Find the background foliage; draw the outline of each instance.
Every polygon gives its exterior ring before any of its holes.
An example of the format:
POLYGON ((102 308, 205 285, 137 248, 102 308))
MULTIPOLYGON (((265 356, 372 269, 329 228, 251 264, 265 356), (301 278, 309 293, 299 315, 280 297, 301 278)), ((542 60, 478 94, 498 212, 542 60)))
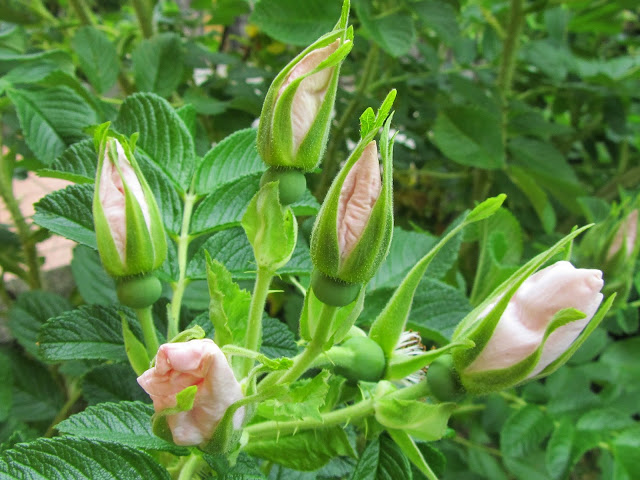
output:
MULTIPOLYGON (((102 469, 113 478, 134 478, 141 470, 156 478, 171 478, 156 460, 165 452, 185 453, 152 435, 148 419, 152 412, 126 361, 113 281, 103 272, 97 253, 91 210, 96 161, 87 126, 111 120, 121 133, 141 132, 136 156, 158 202, 174 253, 160 271, 167 297, 155 310, 158 326, 166 323, 166 304, 172 293, 184 295, 181 323, 209 325, 199 314, 207 308, 205 252, 222 262, 241 285, 253 279, 251 249, 239 223, 265 169, 255 149, 255 122, 271 79, 300 49, 334 26, 342 2, 331 0, 227 0, 156 3, 150 16, 135 11, 142 2, 27 1, 7 0, 0 3, 0 103, 3 151, 0 190, 14 225, 0 226, 1 291, 10 334, 0 349, 0 473, 51 479, 55 468, 75 468, 89 479, 102 469), (71 298, 62 298, 41 282, 36 244, 52 233, 78 241, 70 267, 77 287, 71 298), (72 185, 38 201, 34 218, 26 220, 17 209, 14 190, 26 173, 71 180, 72 185), (189 250, 182 266, 176 248, 185 208, 193 208, 189 250), (4 280, 5 274, 15 275, 31 288, 18 298, 4 280), (197 197, 184 197, 193 180, 197 197), (116 401, 99 410, 91 406, 116 401), (55 450, 58 464, 48 462, 55 450)), ((357 42, 343 66, 333 126, 322 169, 310 178, 311 190, 293 209, 300 217, 311 217, 358 134, 357 116, 369 105, 378 105, 390 88, 398 89, 393 126, 399 130, 394 159, 396 228, 389 258, 369 284, 367 305, 358 322, 364 327, 373 320, 409 268, 426 253, 461 212, 489 196, 508 193, 507 207, 489 220, 468 229, 439 254, 417 292, 409 322, 428 346, 446 344, 458 321, 523 262, 570 231, 574 225, 595 222, 603 227, 574 246, 573 259, 580 267, 598 268, 618 219, 634 206, 640 178, 640 10, 635 1, 354 0, 351 7, 357 42)), ((625 269, 605 271, 605 281, 626 294, 568 365, 545 380, 515 390, 467 400, 454 412, 446 440, 421 445, 422 453, 442 479, 639 479, 640 345, 638 312, 640 283, 634 264, 625 269)), ((285 458, 271 468, 268 478, 421 478, 398 447, 384 435, 364 446, 349 428, 342 444, 328 443, 321 460, 342 454, 317 471, 302 474, 289 469, 301 466, 285 458)), ((293 260, 279 272, 281 293, 271 294, 262 349, 270 357, 293 355, 301 297, 289 279, 295 275, 305 285, 311 268, 307 243, 311 220, 305 221, 293 260)), ((222 478, 264 478, 253 458, 243 454, 235 468, 214 457, 206 459, 222 478)), ((133 333, 142 338, 136 318, 128 315, 133 333)))

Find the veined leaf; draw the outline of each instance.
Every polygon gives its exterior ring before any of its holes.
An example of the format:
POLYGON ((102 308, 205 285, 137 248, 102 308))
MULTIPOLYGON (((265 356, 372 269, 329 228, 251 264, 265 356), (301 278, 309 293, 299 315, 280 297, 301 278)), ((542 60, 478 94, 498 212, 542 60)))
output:
POLYGON ((136 85, 140 91, 152 92, 164 97, 171 95, 180 83, 182 78, 184 54, 180 36, 174 33, 161 33, 151 38, 142 40, 132 54, 133 67, 136 85))
POLYGON ((72 46, 78 56, 82 70, 87 76, 90 82, 98 93, 103 93, 109 89, 115 82, 117 78, 119 70, 119 63, 115 46, 103 32, 94 27, 86 26, 77 30, 72 40, 72 46))

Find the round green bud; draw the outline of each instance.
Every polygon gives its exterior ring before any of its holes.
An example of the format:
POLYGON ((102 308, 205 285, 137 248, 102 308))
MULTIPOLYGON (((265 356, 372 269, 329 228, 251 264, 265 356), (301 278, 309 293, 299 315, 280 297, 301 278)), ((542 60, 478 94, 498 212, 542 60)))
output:
POLYGON ((302 196, 306 188, 306 177, 302 171, 295 169, 286 169, 271 167, 264 172, 261 178, 260 184, 261 188, 264 184, 276 181, 279 181, 279 197, 282 205, 289 205, 299 200, 302 196))
POLYGON ((374 341, 367 337, 358 337, 351 338, 342 344, 342 349, 350 353, 348 360, 342 364, 338 361, 336 365, 335 371, 349 380, 355 382, 359 381, 376 382, 382 378, 386 367, 386 362, 384 353, 379 345, 374 341))
POLYGON ((335 278, 328 277, 318 270, 314 270, 312 275, 311 286, 316 297, 322 302, 328 305, 339 307, 345 306, 356 300, 362 284, 347 283, 335 278))
POLYGON ((456 402, 461 400, 464 396, 465 390, 461 383, 458 375, 453 365, 453 357, 447 354, 439 357, 429 365, 427 372, 427 382, 430 390, 433 396, 440 401, 445 402, 451 401, 456 402))
POLYGON ((151 275, 118 279, 116 290, 119 301, 124 305, 136 309, 145 308, 154 304, 160 298, 162 291, 162 284, 155 276, 151 275))

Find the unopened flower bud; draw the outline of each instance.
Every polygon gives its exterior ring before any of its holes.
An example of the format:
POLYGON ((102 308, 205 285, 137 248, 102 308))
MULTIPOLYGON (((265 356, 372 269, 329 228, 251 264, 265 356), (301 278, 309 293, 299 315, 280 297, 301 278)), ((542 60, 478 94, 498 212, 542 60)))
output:
MULTIPOLYGON (((482 393, 514 385, 538 375, 567 351, 596 313, 604 296, 599 292, 603 288, 602 271, 590 269, 577 269, 568 261, 561 261, 538 272, 526 279, 514 293, 492 331, 488 324, 474 331, 468 338, 476 343, 476 348, 454 352, 455 365, 464 386, 470 393, 482 393)), ((479 314, 478 323, 494 313, 494 309, 503 299, 499 298, 479 314)))
MULTIPOLYGON (((242 391, 225 356, 218 346, 210 338, 179 343, 170 343, 162 345, 158 351, 155 366, 144 373, 138 378, 138 382, 149 395, 153 401, 155 411, 159 413, 176 407, 178 394, 188 387, 197 386, 193 407, 187 411, 182 411, 167 415, 166 420, 172 435, 174 443, 187 446, 203 444, 211 438, 229 406, 244 397, 242 391)), ((244 417, 244 408, 239 408, 233 416, 233 425, 236 429, 241 427, 244 417)))
POLYGON ((327 141, 333 107, 335 100, 340 65, 352 47, 352 30, 346 28, 347 18, 345 14, 335 30, 323 36, 306 49, 284 68, 274 80, 266 96, 261 115, 258 131, 258 149, 261 156, 268 165, 282 169, 293 168, 306 172, 313 170, 319 163, 327 141))
POLYGON ((166 257, 167 249, 165 234, 160 214, 155 199, 138 166, 129 145, 115 138, 106 136, 106 128, 100 130, 100 153, 93 208, 93 213, 99 253, 105 270, 112 276, 118 278, 145 275, 161 266, 166 257))
POLYGON ((627 260, 632 257, 635 247, 638 225, 638 210, 634 209, 631 213, 629 213, 619 226, 614 236, 607 253, 606 260, 609 261, 613 259, 618 253, 622 252, 623 260, 627 260))
POLYGON ((368 281, 375 273, 387 253, 390 243, 393 223, 391 181, 391 152, 386 148, 387 142, 385 131, 383 154, 386 172, 382 182, 376 142, 372 141, 362 148, 356 149, 332 185, 318 215, 311 238, 311 254, 314 265, 319 274, 314 275, 312 286, 319 299, 326 303, 332 304, 332 298, 323 298, 323 292, 328 288, 343 285, 352 292, 351 302, 357 294, 358 289, 354 287, 368 281))

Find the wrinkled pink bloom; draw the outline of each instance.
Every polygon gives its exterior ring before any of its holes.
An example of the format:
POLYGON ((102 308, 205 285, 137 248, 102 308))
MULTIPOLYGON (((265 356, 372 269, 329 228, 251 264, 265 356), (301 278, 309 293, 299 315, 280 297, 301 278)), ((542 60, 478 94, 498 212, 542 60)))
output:
POLYGON ((638 211, 636 208, 627 216, 620 226, 614 237, 607 254, 607 260, 609 260, 619 252, 624 242, 626 249, 626 254, 627 258, 630 257, 635 247, 638 224, 638 211))
POLYGON ((340 193, 337 216, 337 226, 339 250, 342 258, 348 256, 359 240, 369 220, 373 207, 381 192, 381 173, 378 158, 376 142, 372 141, 366 147, 361 156, 349 172, 344 182, 340 193))
MULTIPOLYGON (((510 367, 523 360, 534 352, 542 342, 545 331, 556 313, 563 309, 574 308, 586 314, 584 319, 572 322, 557 329, 551 334, 544 345, 540 360, 528 378, 535 376, 567 350, 589 322, 596 312, 603 298, 600 292, 603 286, 602 272, 594 269, 577 269, 568 261, 560 261, 530 276, 517 290, 499 321, 488 343, 480 354, 468 368, 467 372, 485 371, 510 367)), ((487 308, 487 312, 493 308, 494 304, 487 308)))
MULTIPOLYGON (((300 146, 310 129, 323 102, 335 67, 329 67, 321 70, 307 77, 300 82, 293 99, 291 116, 292 120, 293 144, 293 153, 296 154, 300 146)), ((295 80, 313 70, 322 62, 335 52, 340 45, 339 39, 329 45, 310 52, 292 69, 279 90, 279 96, 295 80)))
POLYGON ((99 198, 118 252, 122 261, 126 262, 126 223, 125 192, 124 185, 126 184, 141 208, 146 224, 150 226, 149 208, 145 199, 141 184, 134 170, 126 156, 122 146, 118 140, 107 142, 100 180, 99 189, 99 198), (109 149, 116 145, 118 167, 111 161, 109 149))
MULTIPOLYGON (((235 377, 233 372, 220 348, 210 338, 179 343, 170 343, 162 345, 158 350, 155 366, 138 377, 138 383, 151 397, 156 412, 176 406, 176 395, 185 388, 196 385, 198 388, 192 410, 167 416, 167 422, 171 430, 174 442, 178 445, 198 445, 210 439, 227 409, 233 403, 243 398, 241 388, 235 377)), ((240 408, 234 415, 233 421, 235 428, 240 428, 244 417, 244 408, 240 408)))

